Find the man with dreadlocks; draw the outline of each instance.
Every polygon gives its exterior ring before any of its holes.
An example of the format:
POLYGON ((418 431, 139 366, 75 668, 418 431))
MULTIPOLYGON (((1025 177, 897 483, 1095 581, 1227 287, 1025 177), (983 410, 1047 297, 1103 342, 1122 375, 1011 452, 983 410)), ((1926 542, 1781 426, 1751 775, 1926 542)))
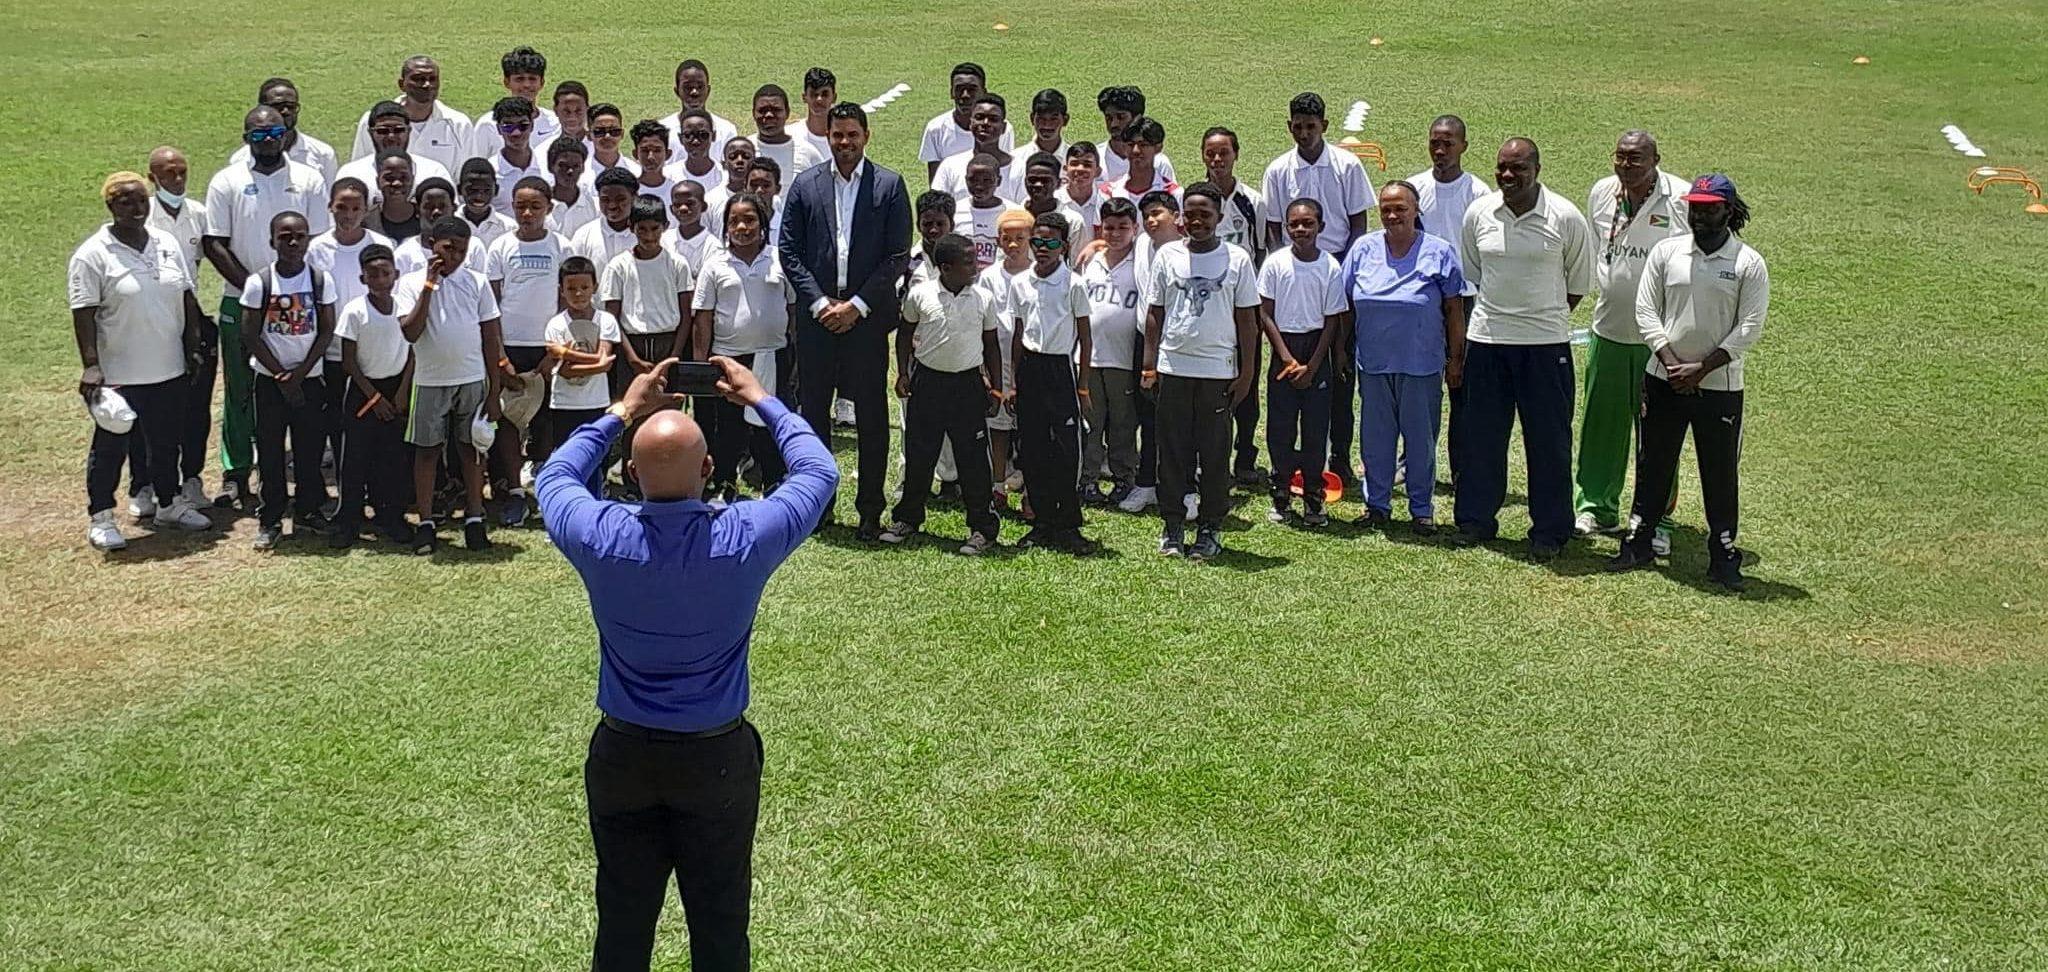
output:
POLYGON ((1762 256, 1735 236, 1745 227, 1750 213, 1726 175, 1714 174, 1698 178, 1684 199, 1690 210, 1691 233, 1662 240, 1650 249, 1639 285, 1635 316, 1642 338, 1652 353, 1643 382, 1643 413, 1635 492, 1628 536, 1609 569, 1629 570, 1654 564, 1651 540, 1670 493, 1688 428, 1694 437, 1708 527, 1709 578, 1727 590, 1740 591, 1744 585, 1736 543, 1738 520, 1738 467, 1742 431, 1744 351, 1759 338, 1767 312, 1770 279, 1762 256))

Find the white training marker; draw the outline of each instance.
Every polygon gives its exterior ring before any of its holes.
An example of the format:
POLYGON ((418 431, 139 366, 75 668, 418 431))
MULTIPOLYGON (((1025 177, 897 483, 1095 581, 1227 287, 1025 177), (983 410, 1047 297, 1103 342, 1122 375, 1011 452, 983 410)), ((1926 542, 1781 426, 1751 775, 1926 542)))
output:
POLYGON ((909 91, 911 87, 906 83, 900 82, 863 104, 864 111, 871 114, 886 107, 909 91))
POLYGON ((1360 100, 1353 103, 1346 115, 1343 124, 1343 129, 1348 132, 1358 132, 1363 130, 1365 120, 1371 108, 1368 102, 1360 100))
POLYGON ((1952 123, 1941 127, 1941 132, 1955 149, 1967 157, 1976 158, 1986 157, 1986 153, 1972 142, 1966 134, 1957 126, 1952 123))

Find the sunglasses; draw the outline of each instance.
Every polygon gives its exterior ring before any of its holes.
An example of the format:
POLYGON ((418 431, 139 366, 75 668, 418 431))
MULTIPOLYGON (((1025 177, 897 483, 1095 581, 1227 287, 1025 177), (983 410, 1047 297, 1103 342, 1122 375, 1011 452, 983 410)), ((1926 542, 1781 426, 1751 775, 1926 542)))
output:
POLYGON ((252 143, 278 141, 282 140, 288 132, 288 127, 281 125, 271 126, 251 129, 245 133, 245 141, 252 143))
POLYGON ((508 135, 523 133, 531 130, 533 126, 531 122, 501 122, 496 126, 501 134, 508 135))
POLYGON ((395 138, 409 133, 409 126, 401 125, 379 125, 369 129, 372 135, 390 138, 395 138))
POLYGON ((710 141, 713 133, 700 131, 690 131, 681 133, 680 138, 685 141, 710 141))
POLYGON ((1029 241, 1032 248, 1047 251, 1058 251, 1065 247, 1065 242, 1057 238, 1033 238, 1029 241))
POLYGON ((595 127, 590 130, 590 134, 596 138, 619 138, 623 136, 625 130, 621 127, 595 127))

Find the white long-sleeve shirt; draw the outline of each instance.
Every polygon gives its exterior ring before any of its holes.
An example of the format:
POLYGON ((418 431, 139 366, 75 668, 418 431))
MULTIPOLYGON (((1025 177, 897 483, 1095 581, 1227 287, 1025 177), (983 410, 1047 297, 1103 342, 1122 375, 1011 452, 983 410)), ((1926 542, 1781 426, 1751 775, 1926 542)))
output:
POLYGON ((1717 348, 1727 351, 1730 363, 1707 374, 1698 386, 1703 390, 1738 391, 1743 388, 1743 355, 1760 336, 1768 309, 1769 279, 1765 261, 1755 250, 1733 235, 1711 255, 1700 250, 1691 234, 1661 240, 1650 249, 1640 281, 1636 303, 1636 321, 1644 343, 1653 351, 1647 371, 1660 379, 1669 377, 1656 353, 1668 347, 1686 362, 1702 361, 1717 348))

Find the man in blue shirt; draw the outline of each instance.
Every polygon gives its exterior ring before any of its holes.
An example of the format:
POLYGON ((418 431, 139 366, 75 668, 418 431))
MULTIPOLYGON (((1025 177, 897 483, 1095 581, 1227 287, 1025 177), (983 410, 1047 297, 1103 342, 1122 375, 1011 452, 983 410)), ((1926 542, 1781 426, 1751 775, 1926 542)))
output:
POLYGON ((747 652, 759 598, 771 574, 812 532, 837 486, 838 466, 807 423, 765 392, 752 373, 727 357, 711 358, 725 371, 718 390, 729 402, 753 409, 772 431, 789 469, 782 484, 762 500, 717 510, 699 499, 712 468, 702 430, 674 407, 687 397, 665 390, 673 357, 637 378, 607 414, 577 430, 541 469, 536 484, 549 536, 585 581, 600 642, 599 723, 590 744, 584 779, 597 865, 596 894, 599 918, 592 968, 647 970, 667 882, 675 875, 690 932, 693 970, 747 970, 751 853, 758 810, 762 761, 761 737, 742 716, 748 701, 747 652), (623 430, 636 421, 627 473, 638 480, 643 503, 611 503, 593 495, 586 485, 623 430))

